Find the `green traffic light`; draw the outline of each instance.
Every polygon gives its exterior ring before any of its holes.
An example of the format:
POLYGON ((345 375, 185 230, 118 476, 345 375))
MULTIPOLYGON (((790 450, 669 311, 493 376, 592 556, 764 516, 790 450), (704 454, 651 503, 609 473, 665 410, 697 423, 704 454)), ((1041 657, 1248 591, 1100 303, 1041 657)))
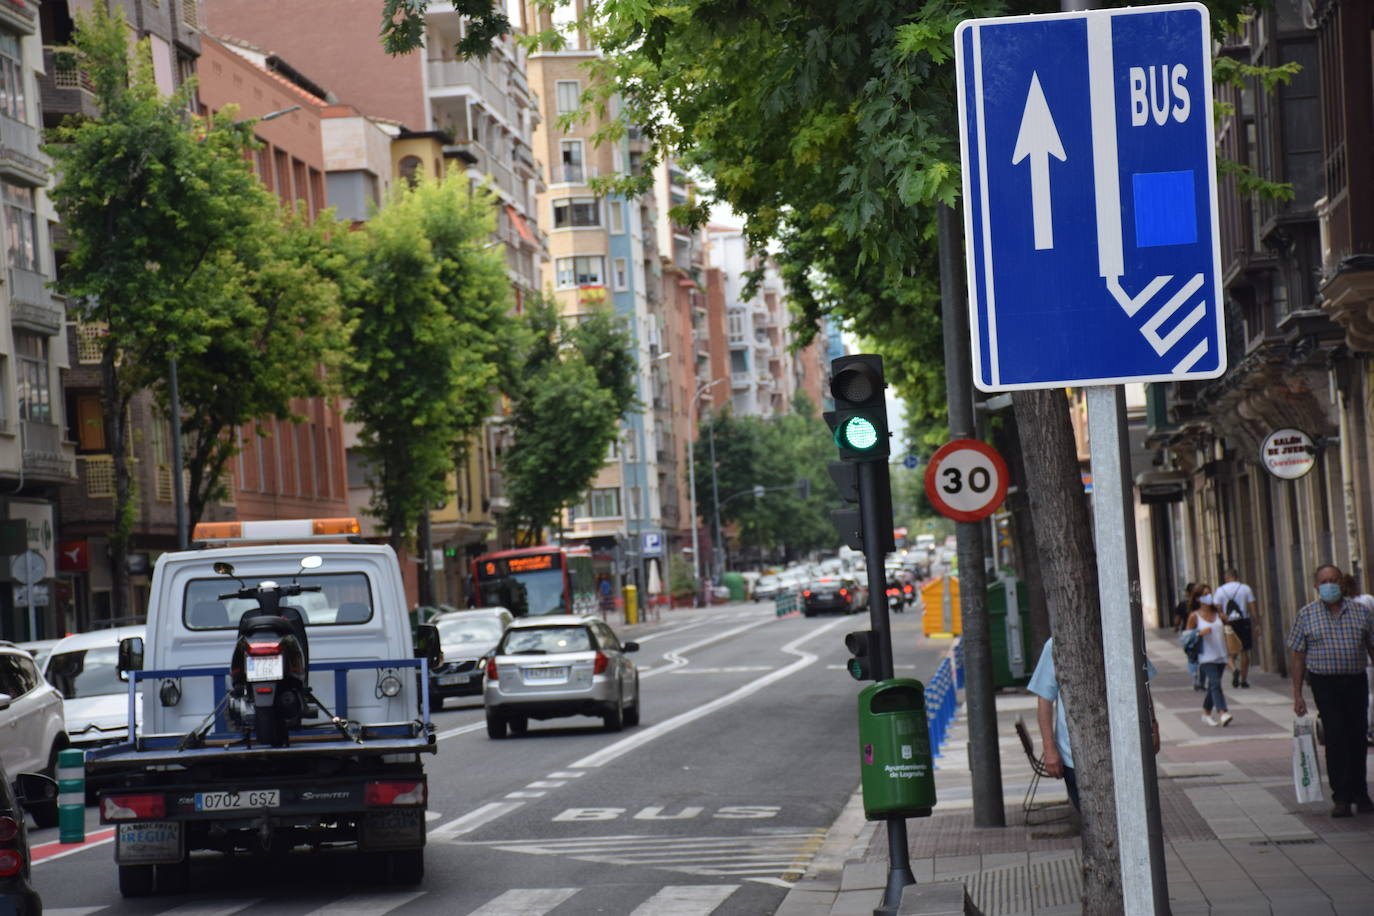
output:
POLYGON ((868 679, 868 674, 864 660, 856 658, 852 658, 847 663, 847 669, 852 678, 858 680, 863 680, 868 679))
POLYGON ((876 426, 868 419, 861 416, 855 416, 847 420, 842 427, 841 433, 845 442, 849 447, 861 450, 869 450, 879 443, 879 436, 876 426))

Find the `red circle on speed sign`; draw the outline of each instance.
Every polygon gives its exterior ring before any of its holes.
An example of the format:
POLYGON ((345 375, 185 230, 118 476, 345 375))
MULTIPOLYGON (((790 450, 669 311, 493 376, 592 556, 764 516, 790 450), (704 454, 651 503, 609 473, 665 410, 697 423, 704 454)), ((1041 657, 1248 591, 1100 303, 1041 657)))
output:
POLYGON ((962 522, 973 522, 989 517, 1003 503, 1008 487, 1008 472, 1004 460, 996 450, 979 440, 959 439, 947 443, 936 452, 928 464, 925 476, 925 490, 933 506, 944 516, 962 522))

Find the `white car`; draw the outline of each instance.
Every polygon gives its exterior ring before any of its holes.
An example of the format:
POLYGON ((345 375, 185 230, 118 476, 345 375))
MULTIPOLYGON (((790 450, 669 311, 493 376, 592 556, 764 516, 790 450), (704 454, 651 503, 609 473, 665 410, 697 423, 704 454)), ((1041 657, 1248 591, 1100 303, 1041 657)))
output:
MULTIPOLYGON (((67 733, 73 746, 85 749, 124 740, 128 737, 128 684, 116 669, 119 644, 122 639, 145 636, 145 626, 137 625, 98 630, 69 636, 54 646, 44 662, 43 677, 58 690, 63 700, 67 733)), ((135 709, 141 720, 142 702, 136 702, 135 709)))
MULTIPOLYGON (((0 642, 0 762, 7 774, 39 773, 54 777, 58 752, 67 746, 63 717, 63 702, 59 693, 43 680, 30 654, 12 643, 0 642)), ((51 805, 31 809, 40 828, 57 825, 56 800, 51 805)))

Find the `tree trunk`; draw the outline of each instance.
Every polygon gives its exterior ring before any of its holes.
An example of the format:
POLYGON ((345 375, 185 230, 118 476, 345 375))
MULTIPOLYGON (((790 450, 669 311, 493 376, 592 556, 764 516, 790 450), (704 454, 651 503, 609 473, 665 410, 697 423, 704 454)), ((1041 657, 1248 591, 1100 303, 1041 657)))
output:
POLYGON ((995 433, 994 443, 1009 465, 1010 477, 1017 491, 1008 495, 1006 503, 1011 514, 1012 540, 1016 554, 1018 572, 1026 580, 1029 602, 1029 618, 1031 634, 1031 665, 1038 659, 1041 648, 1051 633, 1049 616, 1035 535, 1035 526, 1030 504, 1024 459, 1019 436, 1019 428, 1014 411, 1006 411, 1000 415, 1004 422, 995 433))
POLYGON ((1106 684, 1095 554, 1088 508, 1084 495, 1065 395, 1056 389, 1013 392, 1023 450, 1027 483, 1054 642, 1054 657, 1061 702, 1066 703, 1070 742, 1082 804, 1083 912, 1089 916, 1119 914, 1123 907, 1109 728, 1106 701, 1106 684))
POLYGON ((121 393, 118 370, 116 364, 116 348, 108 339, 103 351, 101 364, 107 439, 111 451, 115 493, 113 504, 113 522, 110 534, 111 598, 111 616, 122 624, 129 615, 129 596, 127 563, 129 540, 134 520, 130 471, 128 463, 128 398, 121 393))

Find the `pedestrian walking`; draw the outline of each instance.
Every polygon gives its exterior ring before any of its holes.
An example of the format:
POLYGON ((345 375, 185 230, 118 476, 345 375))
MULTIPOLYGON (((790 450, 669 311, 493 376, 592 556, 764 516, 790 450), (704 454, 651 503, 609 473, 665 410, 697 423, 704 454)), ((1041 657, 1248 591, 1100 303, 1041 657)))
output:
MULTIPOLYGON (((1027 689, 1037 696, 1037 720, 1042 742, 1042 761, 1046 773, 1054 779, 1064 778, 1069 799, 1075 810, 1080 810, 1079 790, 1073 760, 1067 723, 1066 706, 1060 694, 1054 663, 1051 637, 1045 643, 1027 689)), ((1158 753, 1160 746, 1160 734, 1152 697, 1148 698, 1154 753, 1158 753)), ((1157 672, 1153 664, 1146 658, 1146 681, 1152 680, 1157 672)))
POLYGON ((1241 651, 1230 658, 1233 669, 1232 687, 1249 688, 1248 677, 1253 642, 1260 629, 1257 602, 1250 586, 1239 580, 1237 570, 1233 567, 1227 569, 1224 574, 1225 582, 1214 591, 1215 604, 1240 641, 1241 651))
POLYGON ((1173 628, 1176 633, 1183 629, 1189 614, 1189 602, 1196 583, 1188 582, 1185 587, 1179 601, 1174 605, 1172 613, 1173 617, 1173 628))
POLYGON ((1191 612, 1186 628, 1197 630, 1201 643, 1198 659, 1198 665, 1204 686, 1202 722, 1212 726, 1227 726, 1233 721, 1222 687, 1222 679, 1228 658, 1224 633, 1225 623, 1214 601, 1214 594, 1204 594, 1197 599, 1197 609, 1191 612))
POLYGON ((1323 728, 1327 768, 1334 804, 1331 817, 1352 817, 1352 805, 1361 813, 1374 813, 1367 782, 1366 753, 1367 708, 1369 688, 1365 673, 1367 661, 1374 662, 1374 612, 1343 594, 1343 574, 1338 567, 1328 564, 1318 567, 1313 580, 1320 599, 1300 608, 1288 641, 1295 715, 1302 717, 1308 712, 1303 695, 1304 675, 1310 686, 1323 728))
MULTIPOLYGON (((1202 598, 1210 592, 1209 586, 1205 583, 1191 584, 1187 599, 1187 604, 1184 627, 1184 631, 1193 630, 1194 626, 1192 620, 1202 604, 1202 598)), ((1204 689, 1201 669, 1196 656, 1189 656, 1188 670, 1193 679, 1193 687, 1196 692, 1204 689)))

